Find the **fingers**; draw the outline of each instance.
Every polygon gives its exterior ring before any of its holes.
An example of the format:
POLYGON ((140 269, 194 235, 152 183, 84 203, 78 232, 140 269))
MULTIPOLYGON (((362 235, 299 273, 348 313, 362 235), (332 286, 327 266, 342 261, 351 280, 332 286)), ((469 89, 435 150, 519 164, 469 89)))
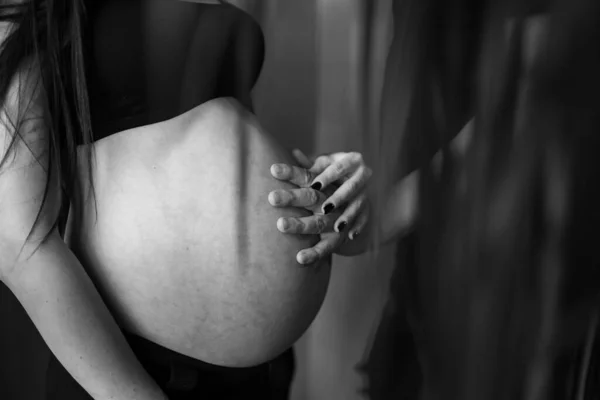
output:
POLYGON ((314 263, 319 260, 329 256, 333 253, 340 243, 340 235, 332 231, 331 233, 322 235, 321 241, 311 248, 302 250, 296 255, 297 262, 303 265, 306 265, 314 263))
POLYGON ((300 187, 309 187, 313 180, 316 175, 308 170, 304 168, 289 165, 279 163, 281 164, 273 164, 270 170, 273 177, 279 180, 288 181, 293 184, 300 187))
POLYGON ((365 193, 362 193, 349 203, 336 222, 334 226, 334 230, 339 233, 343 232, 347 228, 351 225, 354 225, 357 218, 359 214, 364 213, 367 209, 366 205, 367 201, 367 197, 365 193))
POLYGON ((292 217, 283 217, 278 219, 277 223, 277 227, 280 232, 288 234, 321 234, 325 232, 329 232, 333 230, 333 226, 338 216, 317 214, 312 216, 296 218, 292 217))
MULTIPOLYGON (((356 172, 341 185, 325 202, 322 207, 323 213, 327 214, 344 204, 350 199, 356 198, 366 185, 372 173, 370 169, 363 165, 358 168, 356 172)), ((316 179, 320 179, 318 176, 316 179)))
POLYGON ((332 154, 324 154, 319 156, 315 158, 309 170, 315 174, 320 174, 331 165, 332 165, 336 157, 340 155, 346 153, 336 153, 332 154))
POLYGON ((300 165, 300 166, 304 168, 309 169, 313 166, 313 161, 308 157, 299 149, 293 149, 292 153, 296 160, 300 165))
POLYGON ((325 201, 327 197, 324 193, 308 188, 299 188, 297 189, 292 189, 288 190, 280 189, 271 191, 268 196, 268 200, 271 205, 277 207, 301 207, 306 208, 312 211, 315 211, 319 210, 319 206, 325 201))
POLYGON ((348 234, 348 238, 353 241, 359 234, 363 232, 369 220, 370 212, 369 208, 365 207, 361 213, 359 214, 354 223, 348 234))
POLYGON ((310 172, 318 174, 314 179, 314 181, 311 187, 319 190, 327 186, 332 183, 346 178, 361 166, 367 170, 365 172, 370 170, 364 166, 362 155, 356 152, 352 152, 336 157, 336 155, 330 156, 322 156, 317 158, 310 172), (321 172, 322 167, 326 167, 321 172))

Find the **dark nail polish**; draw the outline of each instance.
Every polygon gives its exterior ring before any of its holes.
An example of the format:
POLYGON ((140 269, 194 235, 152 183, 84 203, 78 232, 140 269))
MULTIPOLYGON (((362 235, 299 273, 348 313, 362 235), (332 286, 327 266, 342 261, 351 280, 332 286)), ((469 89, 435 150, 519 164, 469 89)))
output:
POLYGON ((334 210, 335 206, 332 204, 328 204, 323 208, 324 214, 328 214, 334 210))
POLYGON ((314 182, 311 186, 312 189, 316 190, 320 190, 322 186, 323 185, 319 182, 314 182))
POLYGON ((347 224, 346 222, 342 222, 338 224, 338 232, 341 232, 346 228, 347 224))
POLYGON ((353 234, 352 232, 350 239, 352 240, 356 239, 357 236, 359 236, 360 232, 356 231, 353 234))

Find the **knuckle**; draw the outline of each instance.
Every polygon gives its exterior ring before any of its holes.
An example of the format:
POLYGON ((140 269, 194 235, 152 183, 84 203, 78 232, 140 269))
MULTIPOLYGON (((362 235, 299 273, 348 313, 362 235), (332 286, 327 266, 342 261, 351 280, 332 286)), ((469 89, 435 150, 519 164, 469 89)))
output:
POLYGON ((325 220, 322 218, 318 218, 316 222, 316 228, 319 234, 324 232, 326 225, 325 220))
POLYGON ((318 204, 319 198, 317 191, 313 189, 309 189, 308 194, 308 200, 310 204, 309 204, 310 206, 318 204))
POLYGON ((289 233, 295 233, 295 232, 297 228, 297 223, 296 218, 290 217, 282 219, 282 225, 284 232, 289 233))
POLYGON ((313 258, 315 261, 321 258, 323 252, 318 243, 312 250, 313 256, 313 258))
POLYGON ((295 228, 295 232, 298 233, 303 233, 306 231, 307 225, 301 220, 296 220, 295 228))
POLYGON ((339 174, 343 173, 345 171, 345 167, 341 162, 337 162, 333 165, 334 167, 334 171, 339 174))
POLYGON ((303 175, 302 180, 304 185, 308 186, 310 183, 312 179, 311 178, 311 174, 309 170, 303 168, 302 171, 303 175))

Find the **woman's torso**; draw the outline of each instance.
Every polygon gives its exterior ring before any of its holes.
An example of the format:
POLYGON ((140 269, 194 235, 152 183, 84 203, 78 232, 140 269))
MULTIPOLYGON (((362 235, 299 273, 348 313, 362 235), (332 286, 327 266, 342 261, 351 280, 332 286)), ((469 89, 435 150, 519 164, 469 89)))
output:
MULTIPOLYGON (((123 328, 181 353, 215 364, 231 366, 248 366, 269 360, 290 346, 306 329, 318 311, 325 294, 329 277, 329 263, 312 268, 300 268, 295 261, 297 251, 315 244, 316 237, 304 238, 283 235, 276 230, 275 221, 282 215, 309 215, 299 210, 276 210, 266 202, 268 191, 287 185, 271 178, 268 167, 275 162, 292 162, 292 157, 260 129, 250 114, 234 99, 217 99, 199 106, 212 93, 183 93, 193 99, 171 108, 167 101, 163 108, 157 91, 155 99, 164 116, 152 125, 133 126, 127 131, 106 136, 95 143, 93 175, 94 196, 86 202, 81 214, 71 213, 67 237, 70 245, 92 278, 109 307, 123 328)), ((104 98, 116 96, 119 80, 127 81, 116 66, 106 77, 104 98)), ((92 110, 106 111, 110 122, 121 126, 134 122, 99 106, 97 92, 92 94, 92 110)), ((173 81, 168 70, 154 74, 170 92, 173 81)), ((139 120, 157 118, 150 101, 141 101, 147 109, 139 120)), ((81 181, 87 180, 84 155, 81 151, 81 181)), ((190 52, 190 58, 203 56, 201 46, 190 52)), ((158 67, 151 63, 140 69, 140 75, 158 67)), ((177 1, 153 0, 145 3, 165 5, 177 1)), ((96 46, 96 62, 107 62, 96 46)), ((213 76, 196 79, 202 85, 213 76)), ((190 88, 179 87, 180 94, 190 88)), ((116 7, 110 0, 106 7, 116 7)), ((168 98, 177 98, 175 91, 168 98)))

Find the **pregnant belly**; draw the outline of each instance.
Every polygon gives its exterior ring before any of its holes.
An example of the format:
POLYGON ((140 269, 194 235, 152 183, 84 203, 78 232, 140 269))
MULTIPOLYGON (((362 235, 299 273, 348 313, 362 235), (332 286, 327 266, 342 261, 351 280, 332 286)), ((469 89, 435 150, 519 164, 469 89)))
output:
POLYGON ((274 162, 292 162, 290 155, 261 130, 253 118, 232 101, 220 99, 205 104, 173 120, 120 133, 96 143, 94 154, 94 197, 88 199, 80 214, 71 216, 69 242, 95 283, 120 324, 126 329, 181 353, 215 364, 229 366, 250 366, 270 360, 292 345, 308 327, 318 312, 326 293, 330 271, 328 261, 309 268, 299 266, 294 259, 297 252, 316 243, 317 238, 283 235, 276 230, 276 218, 286 215, 309 215, 297 209, 276 210, 267 203, 268 191, 288 185, 270 178, 269 167, 274 162))

